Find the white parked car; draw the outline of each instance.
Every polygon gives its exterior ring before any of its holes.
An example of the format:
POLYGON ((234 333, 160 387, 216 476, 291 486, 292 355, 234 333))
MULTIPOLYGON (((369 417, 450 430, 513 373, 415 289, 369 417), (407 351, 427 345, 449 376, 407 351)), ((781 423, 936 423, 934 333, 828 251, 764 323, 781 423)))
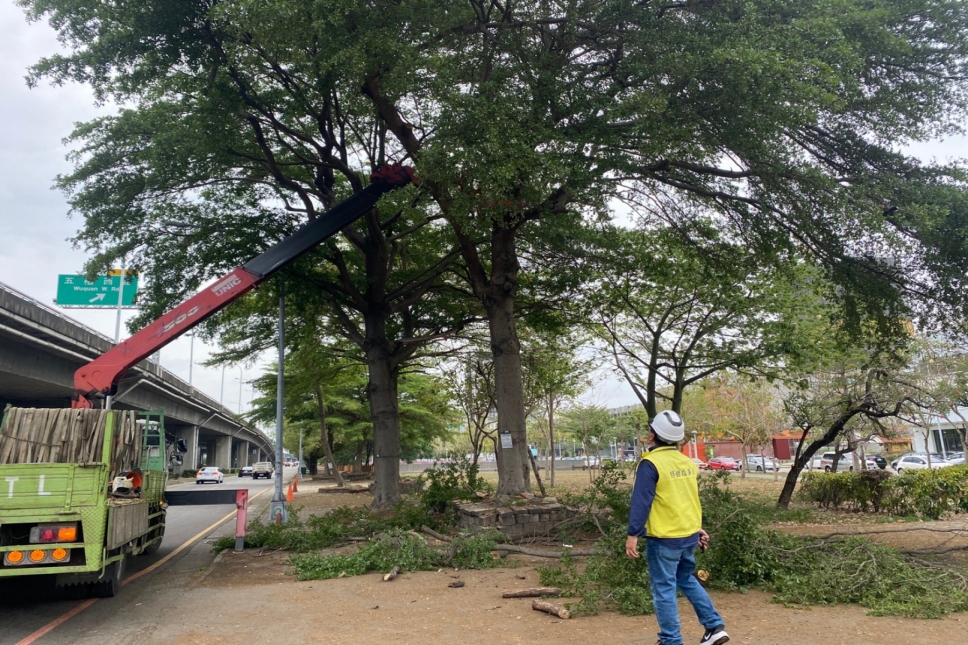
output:
MULTIPOLYGON (((923 455, 906 455, 898 459, 894 468, 899 474, 906 470, 917 470, 929 468, 927 457, 923 455)), ((932 469, 938 469, 954 465, 941 459, 936 459, 932 456, 930 467, 932 469)))
POLYGON ((207 482, 213 482, 219 484, 223 483, 223 474, 218 467, 204 467, 196 473, 196 484, 201 484, 207 482))
POLYGON ((748 470, 762 472, 767 471, 772 472, 776 469, 772 459, 762 455, 747 455, 746 460, 748 470))

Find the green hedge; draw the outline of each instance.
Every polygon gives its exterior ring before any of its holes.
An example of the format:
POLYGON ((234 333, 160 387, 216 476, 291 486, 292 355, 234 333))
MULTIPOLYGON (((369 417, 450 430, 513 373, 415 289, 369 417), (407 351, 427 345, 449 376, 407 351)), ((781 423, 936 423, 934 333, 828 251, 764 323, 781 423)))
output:
POLYGON ((887 512, 891 514, 936 519, 949 512, 968 512, 968 464, 933 470, 908 470, 899 476, 887 471, 865 471, 858 473, 805 473, 802 477, 798 495, 801 500, 815 503, 825 508, 846 508, 860 511, 887 512))

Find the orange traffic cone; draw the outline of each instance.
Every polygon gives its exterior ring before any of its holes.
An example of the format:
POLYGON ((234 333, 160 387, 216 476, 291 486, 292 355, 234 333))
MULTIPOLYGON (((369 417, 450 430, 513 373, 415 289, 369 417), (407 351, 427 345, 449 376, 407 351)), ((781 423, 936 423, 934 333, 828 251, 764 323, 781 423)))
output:
POLYGON ((286 500, 290 502, 294 501, 294 499, 293 488, 291 484, 288 488, 286 496, 286 500))
POLYGON ((292 491, 294 492, 298 492, 298 475, 293 479, 292 484, 292 491))

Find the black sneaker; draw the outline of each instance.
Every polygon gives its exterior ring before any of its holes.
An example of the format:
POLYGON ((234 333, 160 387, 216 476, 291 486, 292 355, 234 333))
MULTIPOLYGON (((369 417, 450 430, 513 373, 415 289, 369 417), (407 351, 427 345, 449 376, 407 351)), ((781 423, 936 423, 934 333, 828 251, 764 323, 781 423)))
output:
POLYGON ((724 626, 720 626, 715 628, 706 630, 704 635, 700 641, 700 645, 723 645, 729 641, 729 637, 724 628, 724 626))

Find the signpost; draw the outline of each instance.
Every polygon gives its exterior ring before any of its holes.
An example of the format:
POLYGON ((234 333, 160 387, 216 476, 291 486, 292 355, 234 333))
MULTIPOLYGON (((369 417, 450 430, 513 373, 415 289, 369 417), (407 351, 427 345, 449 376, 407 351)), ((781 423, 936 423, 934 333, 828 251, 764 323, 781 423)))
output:
POLYGON ((89 282, 81 275, 59 275, 57 288, 56 305, 63 307, 86 308, 104 308, 133 307, 138 287, 138 276, 129 270, 123 279, 120 271, 112 271, 106 276, 98 276, 93 282, 89 282), (119 293, 122 297, 119 303, 119 293), (124 280, 122 293, 122 280, 124 280))

